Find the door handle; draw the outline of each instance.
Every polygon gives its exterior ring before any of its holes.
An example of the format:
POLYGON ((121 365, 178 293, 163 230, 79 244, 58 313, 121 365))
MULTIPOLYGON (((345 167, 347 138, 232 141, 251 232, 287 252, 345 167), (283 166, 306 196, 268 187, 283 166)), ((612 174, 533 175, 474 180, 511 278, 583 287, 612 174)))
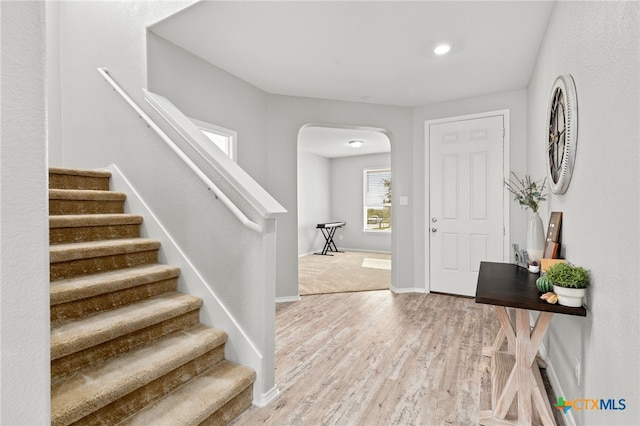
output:
POLYGON ((431 232, 433 232, 433 233, 437 232, 437 228, 433 227, 432 229, 431 227, 431 232))

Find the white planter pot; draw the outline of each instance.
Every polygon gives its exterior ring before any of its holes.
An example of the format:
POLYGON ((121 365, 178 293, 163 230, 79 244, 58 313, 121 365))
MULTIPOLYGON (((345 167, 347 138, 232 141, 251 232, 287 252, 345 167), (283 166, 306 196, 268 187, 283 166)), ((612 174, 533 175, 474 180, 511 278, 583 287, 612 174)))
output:
POLYGON ((583 288, 569 288, 561 287, 554 285, 553 287, 553 291, 558 297, 558 304, 569 307, 581 307, 583 304, 583 299, 587 290, 583 288))

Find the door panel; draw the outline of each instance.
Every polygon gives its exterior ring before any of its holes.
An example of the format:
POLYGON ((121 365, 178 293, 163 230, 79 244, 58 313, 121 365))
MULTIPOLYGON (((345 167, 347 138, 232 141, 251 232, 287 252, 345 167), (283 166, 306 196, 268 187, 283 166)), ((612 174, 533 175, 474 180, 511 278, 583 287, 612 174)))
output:
POLYGON ((503 166, 504 119, 501 115, 491 117, 434 124, 429 126, 430 182, 430 211, 428 226, 430 237, 430 291, 474 296, 479 265, 482 260, 503 261, 503 166))

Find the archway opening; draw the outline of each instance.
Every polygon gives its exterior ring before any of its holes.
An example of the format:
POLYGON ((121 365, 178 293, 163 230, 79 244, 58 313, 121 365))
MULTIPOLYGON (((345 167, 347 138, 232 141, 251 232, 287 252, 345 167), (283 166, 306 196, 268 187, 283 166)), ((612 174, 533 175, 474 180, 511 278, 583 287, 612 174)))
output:
POLYGON ((300 129, 298 136, 298 166, 297 177, 298 199, 298 274, 300 295, 372 290, 388 290, 391 284, 391 259, 393 223, 392 199, 391 142, 384 129, 353 126, 308 124, 300 129))

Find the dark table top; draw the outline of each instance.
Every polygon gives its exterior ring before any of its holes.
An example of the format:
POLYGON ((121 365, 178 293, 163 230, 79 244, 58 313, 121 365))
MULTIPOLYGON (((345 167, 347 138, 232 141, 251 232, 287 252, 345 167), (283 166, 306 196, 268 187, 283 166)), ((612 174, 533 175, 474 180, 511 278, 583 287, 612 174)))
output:
POLYGON ((525 309, 573 315, 586 316, 586 308, 567 307, 556 304, 550 304, 538 298, 541 294, 534 283, 540 275, 531 273, 526 269, 513 264, 505 263, 481 262, 479 273, 475 300, 478 303, 525 309))

